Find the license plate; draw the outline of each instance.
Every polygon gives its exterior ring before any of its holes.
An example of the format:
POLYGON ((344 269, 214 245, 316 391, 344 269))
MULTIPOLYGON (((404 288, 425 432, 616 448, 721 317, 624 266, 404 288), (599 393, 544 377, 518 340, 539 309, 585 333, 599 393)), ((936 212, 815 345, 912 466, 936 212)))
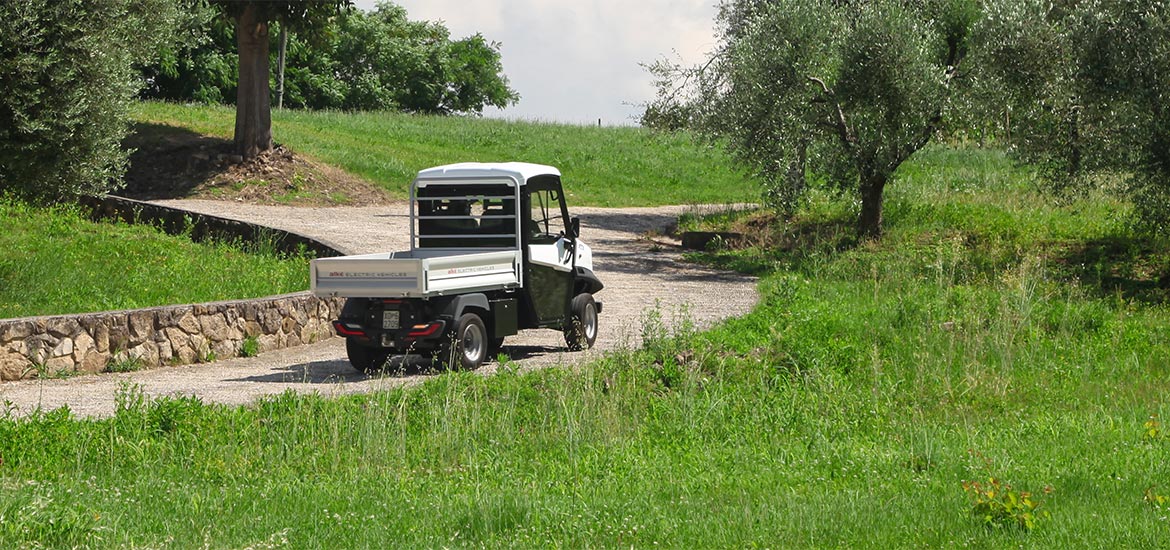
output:
POLYGON ((383 312, 382 329, 399 329, 399 311, 395 310, 386 310, 383 312))

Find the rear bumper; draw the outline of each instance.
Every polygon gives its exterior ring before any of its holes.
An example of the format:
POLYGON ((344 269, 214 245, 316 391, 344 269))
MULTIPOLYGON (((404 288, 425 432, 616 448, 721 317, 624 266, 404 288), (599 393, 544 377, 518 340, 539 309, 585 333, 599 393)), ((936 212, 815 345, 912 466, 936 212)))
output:
POLYGON ((427 349, 436 347, 439 341, 445 336, 447 320, 438 320, 397 329, 389 330, 369 328, 358 323, 335 320, 332 324, 337 334, 343 337, 356 339, 371 346, 402 349, 411 348, 427 349))

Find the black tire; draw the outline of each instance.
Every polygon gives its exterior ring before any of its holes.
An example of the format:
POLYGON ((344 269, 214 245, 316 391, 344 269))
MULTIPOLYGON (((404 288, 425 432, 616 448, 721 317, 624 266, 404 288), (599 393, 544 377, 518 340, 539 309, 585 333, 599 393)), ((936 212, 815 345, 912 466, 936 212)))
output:
POLYGON ((594 345, 596 339, 598 327, 598 319, 596 302, 590 293, 583 293, 575 296, 571 303, 571 315, 569 323, 563 330, 566 343, 570 351, 579 351, 590 348, 594 345))
POLYGON ((490 344, 487 330, 481 318, 476 313, 465 313, 456 322, 454 328, 447 333, 435 357, 435 366, 473 370, 479 368, 488 356, 488 351, 490 344))
POLYGON ((352 338, 346 338, 346 350, 348 358, 354 368, 363 373, 370 374, 381 372, 384 368, 389 357, 393 351, 386 349, 367 346, 352 338))

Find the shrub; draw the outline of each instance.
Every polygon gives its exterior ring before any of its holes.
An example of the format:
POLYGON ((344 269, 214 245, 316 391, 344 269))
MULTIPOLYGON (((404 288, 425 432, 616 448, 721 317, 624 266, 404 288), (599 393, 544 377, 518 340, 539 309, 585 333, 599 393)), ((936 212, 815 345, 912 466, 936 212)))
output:
POLYGON ((134 356, 124 353, 115 353, 113 357, 108 362, 105 371, 111 373, 118 373, 135 372, 143 369, 145 366, 140 357, 134 356))
POLYGON ((24 0, 0 3, 0 74, 6 75, 0 81, 0 188, 28 197, 50 199, 72 194, 100 194, 113 188, 125 169, 127 154, 120 145, 128 130, 127 111, 141 83, 134 76, 133 65, 151 60, 167 40, 180 17, 182 3, 171 0, 111 0, 93 3, 83 0, 24 0))
POLYGON ((258 339, 254 336, 248 336, 241 342, 240 353, 241 357, 256 357, 260 352, 258 339))
POLYGON ((1016 491, 1008 484, 992 476, 986 483, 975 481, 963 482, 963 488, 971 500, 972 505, 971 514, 990 527, 1013 527, 1031 531, 1040 517, 1047 516, 1046 512, 1038 512, 1041 503, 1028 492, 1016 491))

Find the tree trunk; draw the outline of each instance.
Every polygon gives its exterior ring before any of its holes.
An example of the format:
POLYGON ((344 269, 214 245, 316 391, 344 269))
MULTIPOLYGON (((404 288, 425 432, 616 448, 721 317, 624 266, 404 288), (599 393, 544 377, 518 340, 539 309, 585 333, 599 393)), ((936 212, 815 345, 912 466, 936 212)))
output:
POLYGON ((806 174, 807 166, 807 149, 809 144, 808 140, 802 140, 797 144, 795 157, 789 165, 788 170, 785 177, 790 188, 792 197, 800 197, 804 192, 807 185, 807 178, 806 174))
POLYGON ((1069 115, 1069 162, 1068 171, 1070 180, 1077 177, 1081 174, 1082 158, 1081 136, 1079 125, 1079 107, 1074 106, 1069 115))
POLYGON ((239 70, 235 134, 235 145, 237 152, 245 158, 252 158, 272 148, 270 104, 268 23, 266 9, 258 3, 249 3, 238 17, 236 30, 239 54, 239 70))
POLYGON ((280 27, 278 61, 277 90, 277 109, 283 109, 283 102, 284 92, 287 44, 287 25, 282 21, 280 27))
POLYGON ((883 194, 886 178, 881 176, 869 176, 863 178, 860 191, 862 201, 860 214, 858 222, 858 234, 861 239, 880 239, 882 231, 882 216, 883 194))

